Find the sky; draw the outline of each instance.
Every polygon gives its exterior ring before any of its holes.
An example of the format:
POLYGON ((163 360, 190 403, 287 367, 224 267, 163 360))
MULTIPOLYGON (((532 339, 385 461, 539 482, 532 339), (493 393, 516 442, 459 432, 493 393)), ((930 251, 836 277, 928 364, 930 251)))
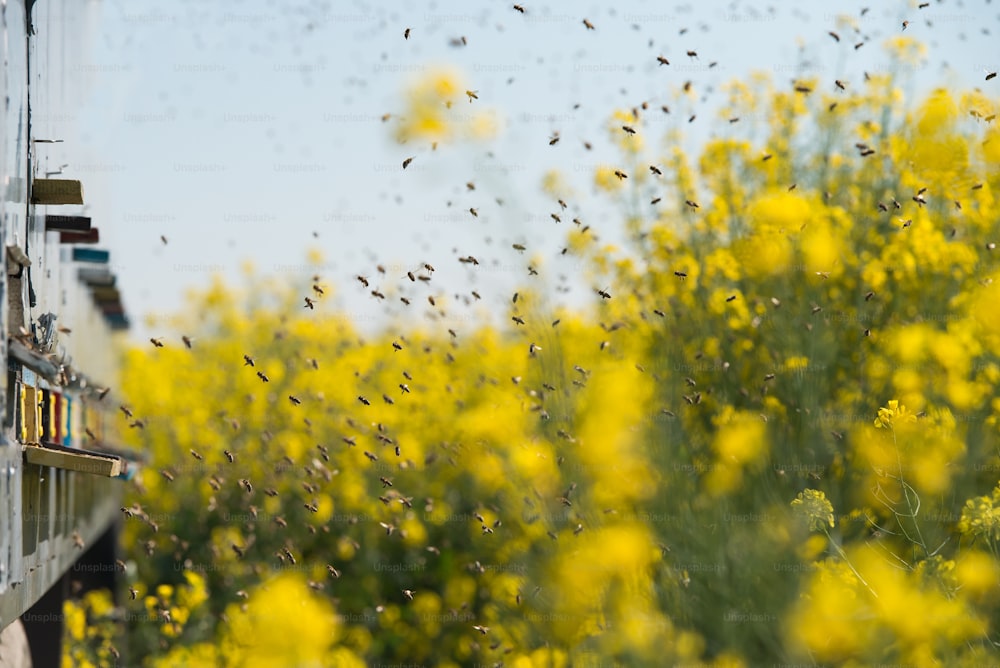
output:
POLYGON ((455 326, 475 326, 508 303, 513 290, 534 280, 555 286, 561 273, 573 290, 557 298, 580 304, 596 298, 577 261, 558 255, 575 216, 612 241, 621 228, 622 211, 597 197, 592 179, 595 167, 620 161, 607 129, 611 113, 647 102, 655 111, 690 79, 700 96, 690 109, 672 108, 672 114, 652 115, 645 131, 652 154, 671 149, 661 138, 670 128, 683 130, 685 147, 696 148, 714 135, 743 131, 718 119, 725 83, 763 70, 779 83, 813 75, 831 95, 835 78, 859 86, 864 72, 887 71, 886 39, 903 33, 927 44, 927 59, 899 74, 906 94, 919 95, 939 86, 980 87, 992 96, 1000 95, 1000 79, 983 80, 1000 66, 1000 5, 985 1, 933 1, 924 9, 911 2, 762 3, 718 2, 521 3, 523 14, 509 2, 225 2, 90 0, 90 47, 78 69, 88 91, 77 119, 84 162, 68 166, 64 176, 85 181, 88 213, 99 227, 138 340, 172 333, 162 318, 185 307, 187 289, 207 286, 215 273, 238 285, 247 266, 278 281, 300 282, 318 270, 327 292, 319 308, 343 313, 364 330, 390 324, 387 313, 422 320, 430 309, 425 296, 481 293, 479 308, 449 309, 455 326), (471 115, 487 113, 498 129, 493 139, 429 147, 425 142, 398 143, 393 128, 406 106, 406 88, 441 65, 452 68, 478 99, 460 101, 471 115), (540 187, 545 173, 558 168, 572 188, 561 224, 549 217, 561 207, 540 187), (436 268, 431 284, 411 284, 405 277, 427 262, 436 268), (318 267, 305 261, 311 248, 324 258, 318 267), (457 262, 467 254, 479 258, 479 267, 457 262), (542 266, 542 277, 529 277, 527 266, 542 266), (384 303, 370 294, 372 287, 388 294, 384 303), (408 311, 397 298, 413 297, 408 311), (368 277, 369 290, 354 278, 368 277))

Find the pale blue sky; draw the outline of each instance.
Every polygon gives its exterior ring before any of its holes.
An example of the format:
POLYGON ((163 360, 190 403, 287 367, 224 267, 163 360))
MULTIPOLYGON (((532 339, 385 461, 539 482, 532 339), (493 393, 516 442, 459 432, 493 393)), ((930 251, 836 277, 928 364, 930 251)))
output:
MULTIPOLYGON (((482 308, 500 312, 516 286, 527 284, 530 252, 542 253, 553 287, 560 272, 568 275, 582 300, 594 296, 573 260, 557 257, 572 217, 578 215, 611 241, 621 214, 594 196, 591 174, 596 164, 618 162, 604 128, 611 111, 648 101, 655 110, 689 78, 707 96, 690 125, 686 114, 652 115, 646 145, 657 146, 663 131, 677 123, 694 147, 715 133, 746 130, 716 120, 720 84, 755 70, 770 71, 777 81, 815 75, 832 94, 834 78, 852 82, 888 66, 882 43, 910 20, 906 32, 929 46, 927 63, 907 74, 915 92, 942 85, 979 87, 1000 96, 1000 79, 984 82, 985 73, 1000 68, 1000 7, 987 1, 933 2, 925 10, 906 2, 785 3, 541 3, 525 0, 523 16, 508 2, 153 2, 142 0, 101 0, 88 63, 80 67, 92 90, 79 116, 81 142, 92 159, 66 171, 85 182, 89 209, 110 251, 137 336, 170 334, 164 327, 145 328, 143 315, 180 309, 185 287, 207 283, 214 269, 238 281, 242 260, 252 260, 259 272, 291 279, 311 246, 321 249, 327 261, 321 274, 336 294, 330 299, 363 326, 377 324, 387 309, 422 318, 428 294, 480 291, 482 308), (397 146, 382 114, 402 112, 404 86, 429 66, 452 63, 479 97, 469 108, 498 111, 502 133, 493 142, 449 147, 397 146), (540 190, 540 176, 553 167, 561 168, 577 189, 561 226, 548 217, 559 207, 540 190), (397 298, 379 303, 353 277, 363 273, 386 293, 398 286, 414 299, 407 312, 397 298), (427 261, 438 269, 430 286, 409 283, 404 275, 427 261), (482 262, 477 269, 458 263, 457 257, 472 254, 482 262), (855 18, 859 33, 838 22, 839 13, 855 18), (512 242, 529 246, 525 256, 511 250, 512 242), (405 173, 400 162, 414 154, 417 158, 405 173), (555 147, 547 143, 554 130, 563 138, 555 147), (454 48, 449 41, 464 36, 468 45, 454 48), (379 261, 390 270, 383 278, 374 269, 379 261), (658 66, 657 55, 667 56, 671 66, 658 66), (831 29, 842 35, 839 44, 826 34, 831 29)), ((449 308, 450 327, 472 328, 482 321, 475 309, 449 308)))

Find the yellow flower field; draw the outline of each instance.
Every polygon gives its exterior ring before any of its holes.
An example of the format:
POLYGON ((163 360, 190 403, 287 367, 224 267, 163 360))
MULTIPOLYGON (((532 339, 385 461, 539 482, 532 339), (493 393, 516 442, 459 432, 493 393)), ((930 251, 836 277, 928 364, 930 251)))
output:
MULTIPOLYGON (((125 633, 135 666, 354 666, 382 664, 545 666, 754 666, 774 663, 863 665, 974 666, 996 663, 1000 645, 1000 207, 1000 142, 994 98, 939 90, 924 100, 905 101, 888 76, 874 75, 830 108, 830 100, 761 79, 733 87, 731 114, 769 114, 755 141, 717 139, 698 156, 658 151, 659 137, 645 140, 645 113, 613 111, 609 125, 633 127, 636 139, 616 133, 623 166, 599 166, 592 177, 597 196, 616 202, 647 195, 638 178, 616 178, 658 165, 668 193, 659 204, 630 209, 627 244, 613 248, 573 225, 567 251, 588 266, 587 283, 609 287, 585 309, 557 311, 540 298, 518 312, 525 321, 450 332, 432 322, 367 337, 325 303, 308 275, 289 286, 251 275, 244 286, 208 285, 172 325, 197 343, 129 350, 120 393, 148 426, 129 435, 152 459, 132 491, 124 539, 140 594, 117 619, 101 598, 73 605, 67 624, 72 665, 99 664, 115 634, 125 633), (92 638, 83 634, 83 619, 104 625, 92 638), (317 299, 316 311, 302 308, 303 294, 317 299)), ((407 140, 447 140, 449 108, 465 96, 457 75, 444 72, 412 88, 413 113, 399 131, 407 140)), ((914 57, 916 46, 904 40, 893 45, 901 59, 914 57)), ((554 171, 543 185, 554 194, 568 190, 554 171)), ((335 279, 320 276, 319 287, 342 289, 335 279)))

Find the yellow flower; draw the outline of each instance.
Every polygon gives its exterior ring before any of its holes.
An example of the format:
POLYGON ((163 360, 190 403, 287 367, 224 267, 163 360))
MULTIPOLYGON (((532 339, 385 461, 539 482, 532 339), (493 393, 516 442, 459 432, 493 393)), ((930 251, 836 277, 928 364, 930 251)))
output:
POLYGON ((900 422, 916 422, 917 419, 915 415, 908 413, 906 407, 899 404, 898 400, 890 400, 887 407, 879 409, 877 417, 874 422, 875 428, 892 428, 895 423, 900 422))
POLYGON ((829 524, 830 528, 834 526, 833 506, 825 496, 824 492, 813 489, 807 489, 798 494, 797 498, 791 502, 792 508, 799 514, 806 518, 811 531, 823 530, 825 524, 829 524))

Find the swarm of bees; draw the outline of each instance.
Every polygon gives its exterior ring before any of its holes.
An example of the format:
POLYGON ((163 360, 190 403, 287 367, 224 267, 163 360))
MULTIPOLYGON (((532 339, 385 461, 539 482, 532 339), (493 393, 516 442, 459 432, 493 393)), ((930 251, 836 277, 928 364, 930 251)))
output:
MULTIPOLYGON (((255 389, 247 394, 247 404, 281 409, 284 414, 294 415, 295 427, 324 443, 308 443, 308 455, 297 455, 281 441, 289 425, 270 425, 274 433, 261 438, 261 453, 268 457, 268 462, 247 462, 253 458, 241 447, 249 437, 251 418, 239 415, 218 415, 232 439, 225 450, 207 443, 188 450, 193 461, 184 456, 185 465, 205 470, 203 484, 212 494, 209 508, 214 510, 237 492, 251 519, 240 538, 228 539, 218 550, 225 552, 230 539, 241 541, 228 545, 238 560, 264 552, 271 563, 296 564, 298 559, 308 564, 311 552, 291 543, 290 536, 297 522, 305 522, 310 535, 336 534, 335 530, 321 520, 329 514, 329 503, 323 500, 349 462, 352 479, 356 474, 373 499, 379 500, 379 517, 365 520, 365 530, 376 529, 378 534, 340 527, 343 543, 339 552, 350 554, 355 547, 350 541, 378 541, 378 545, 405 545, 413 536, 407 534, 406 510, 416 507, 434 508, 434 500, 417 496, 418 475, 433 475, 434 466, 456 466, 476 445, 451 442, 422 444, 416 456, 404 431, 407 421, 414 419, 414 408, 433 382, 440 382, 446 395, 460 410, 469 408, 470 397, 462 394, 461 382, 475 383, 477 388, 503 387, 506 392, 516 393, 526 415, 542 424, 549 420, 549 438, 560 447, 539 454, 559 470, 567 471, 575 456, 570 445, 579 446, 586 438, 565 414, 564 398, 601 382, 599 365, 618 365, 643 382, 675 383, 658 410, 659 419, 697 419, 705 422, 718 404, 722 393, 717 379, 693 370, 669 376, 645 359, 643 365, 629 358, 628 347, 621 342, 622 331, 641 328, 658 333, 689 316, 682 299, 694 298, 707 308, 729 314, 748 312, 746 328, 759 328, 764 318, 793 312, 801 336, 830 325, 833 298, 817 296, 815 302, 798 303, 788 295, 773 298, 751 285, 728 284, 715 293, 704 289, 705 266, 688 258, 681 258, 670 242, 658 241, 667 260, 647 287, 636 288, 631 294, 625 282, 583 284, 583 290, 602 318, 602 334, 587 339, 586 348, 598 363, 568 364, 564 373, 559 359, 567 337, 577 335, 569 318, 560 330, 556 328, 567 315, 555 319, 533 309, 540 301, 536 292, 520 286, 515 290, 493 295, 476 281, 497 265, 508 271, 486 248, 453 248, 450 256, 444 250, 431 260, 442 263, 440 275, 423 258, 410 257, 405 264, 376 265, 374 260, 363 267, 355 266, 338 277, 349 285, 351 293, 361 296, 370 306, 395 314, 420 312, 442 338, 426 342, 415 336, 395 332, 391 343, 383 338, 374 348, 378 357, 368 368, 338 368, 349 407, 330 398, 342 390, 318 385, 292 387, 287 368, 320 370, 319 359, 324 359, 324 371, 329 368, 328 361, 336 360, 341 343, 333 337, 327 348, 295 350, 291 360, 276 360, 259 347, 251 349, 258 358, 243 352, 242 365, 234 355, 225 361, 227 372, 239 372, 255 389), (460 367, 464 358, 481 353, 471 351, 468 343, 473 337, 453 311, 474 304, 476 309, 499 304, 505 330, 516 338, 517 368, 491 369, 487 363, 474 378, 458 380, 456 375, 430 381, 424 366, 434 359, 460 367), (459 272, 468 279, 460 285, 448 280, 448 272, 459 272), (335 433, 326 441, 323 427, 336 423, 335 433), (280 503, 281 515, 273 515, 272 505, 280 503), (267 472, 259 477, 255 469, 262 468, 267 472), (274 383, 264 371, 272 372, 274 383), (413 372, 401 370, 404 364, 413 372), (261 383, 252 380, 251 371, 261 383), (266 553, 259 543, 268 545, 266 553)), ((591 243, 604 233, 600 219, 582 210, 576 195, 549 194, 548 206, 533 213, 533 219, 544 221, 546 229, 559 229, 549 222, 561 223, 562 215, 573 220, 574 243, 567 243, 559 255, 518 231, 488 239, 517 263, 514 267, 524 282, 549 280, 549 264, 537 259, 547 252, 561 262, 560 257, 579 254, 578 239, 591 243), (522 256, 530 247, 539 257, 531 257, 529 265, 522 256), (581 224, 585 216, 591 225, 581 224)), ((616 178, 612 187, 637 192, 635 207, 640 210, 663 203, 662 211, 672 210, 679 225, 696 225, 716 214, 716 202, 693 186, 677 198, 661 189, 670 180, 668 164, 661 159, 659 165, 637 160, 626 164, 633 177, 618 167, 609 171, 616 178)), ((927 187, 893 193, 889 187, 863 202, 866 214, 879 221, 881 232, 898 227, 892 238, 906 239, 925 230, 924 215, 941 210, 943 201, 951 213, 951 203, 961 210, 961 203, 933 186, 930 192, 927 187)), ((568 519, 560 525, 546 528, 545 534, 554 542, 543 549, 552 550, 568 542, 585 541, 597 531, 601 516, 594 511, 583 484, 578 492, 575 482, 560 497, 554 490, 543 502, 566 510, 568 519)), ((497 214, 493 202, 483 194, 488 192, 484 178, 478 184, 466 174, 453 184, 455 199, 447 203, 464 226, 487 226, 497 214)), ((747 160, 758 170, 777 170, 772 186, 789 199, 810 195, 812 177, 790 170, 785 150, 773 144, 770 151, 747 153, 747 160)), ((734 376, 737 366, 718 360, 717 367, 698 361, 719 374, 730 373, 726 392, 750 404, 787 383, 788 376, 774 373, 734 376)), ((670 107, 651 97, 646 101, 637 101, 630 117, 607 124, 616 142, 635 146, 647 136, 646 112, 670 114, 670 107)), ((815 84, 809 80, 786 82, 781 89, 802 104, 816 103, 823 90, 844 102, 838 114, 848 107, 849 92, 861 87, 844 78, 815 84)), ((320 320, 338 283, 322 283, 317 275, 311 284, 304 282, 295 299, 304 291, 308 293, 293 306, 300 319, 320 320)), ((850 159, 876 157, 862 163, 874 167, 889 153, 889 147, 870 131, 847 149, 850 159)), ((581 140, 586 151, 599 144, 572 136, 571 127, 561 126, 570 141, 561 143, 560 131, 537 131, 530 140, 541 148, 545 139, 554 153, 578 149, 581 140)), ((506 528, 499 519, 494 520, 484 503, 479 511, 470 513, 480 524, 471 527, 472 539, 486 543, 502 538, 506 528)), ((672 64, 666 56, 643 57, 646 68, 666 78, 679 69, 703 69, 697 50, 671 51, 676 63, 682 52, 694 63, 680 63, 663 71, 658 68, 672 64)), ((309 586, 315 591, 336 592, 350 577, 341 580, 342 571, 326 563, 328 578, 322 575, 324 564, 318 565, 319 582, 310 579, 309 586)), ((397 584, 391 595, 399 602, 420 604, 426 584, 417 580, 397 584)), ((818 285, 833 285, 840 267, 820 266, 807 272, 806 280, 818 285)), ((874 305, 887 301, 888 291, 878 293, 861 285, 850 299, 874 305)), ((157 484, 176 484, 185 474, 182 466, 160 468, 157 484)), ((159 422, 136 419, 131 409, 123 403, 120 410, 132 428, 153 430, 159 422)), ((688 94, 683 98, 690 101, 703 91, 703 82, 697 79, 683 82, 676 80, 673 85, 688 94)), ((180 338, 186 350, 183 359, 196 358, 207 346, 203 339, 194 347, 195 338, 185 335, 180 338)), ((140 508, 121 508, 128 521, 142 521, 157 533, 158 528, 140 508)), ((853 40, 845 33, 844 45, 838 32, 826 31, 834 44, 821 37, 826 48, 847 49, 853 40)), ((469 104, 480 100, 480 89, 485 101, 493 97, 494 91, 482 85, 478 90, 464 90, 469 104)), ((431 559, 453 548, 442 542, 421 552, 420 559, 431 559)), ((695 121, 695 109, 681 105, 669 119, 695 121)), ((148 339, 155 349, 145 349, 151 355, 170 355, 162 337, 148 339)), ((462 626, 467 633, 470 625, 476 636, 498 637, 500 626, 491 635, 489 626, 474 624, 462 626)), ((975 197, 985 183, 961 186, 967 212, 970 198, 975 197)), ((854 328, 850 335, 860 341, 860 336, 878 338, 878 329, 854 328)), ((558 289, 573 290, 573 276, 568 270, 556 268, 553 275, 562 270, 569 278, 561 278, 558 289)), ((404 180, 421 177, 423 166, 402 176, 392 164, 393 178, 404 180)), ((404 39, 416 38, 407 47, 420 43, 425 32, 411 33, 411 28, 404 28, 404 39)), ((533 489, 525 497, 527 504, 542 505, 541 493, 533 489)), ((638 243, 651 243, 656 237, 644 229, 636 233, 638 243)), ((150 554, 166 541, 150 540, 140 545, 150 554)), ((464 36, 452 38, 448 43, 458 48, 470 44, 464 36)), ((820 102, 819 110, 837 111, 837 102, 820 102)), ((908 20, 902 22, 902 30, 920 30, 919 26, 908 20)), ((525 5, 513 4, 513 11, 520 15, 529 15, 525 5)), ((278 342, 292 328, 283 325, 274 337, 278 342)), ((597 31, 593 23, 585 18, 581 20, 586 31, 597 31)), ((581 39, 600 36, 584 35, 577 22, 574 34, 581 39)), ((412 165, 415 155, 401 161, 403 171, 412 165)), ((393 41, 402 49, 397 27, 392 29, 393 41)), ((513 14, 519 26, 531 23, 531 16, 523 20, 513 14)), ((740 121, 740 116, 724 115, 731 125, 740 121)), ((708 46, 697 45, 708 59, 712 56, 708 46)), ((519 591, 516 596, 516 605, 528 604, 519 591)), ((825 201, 836 201, 841 195, 831 191, 825 201)), ((344 574, 352 574, 353 565, 341 564, 344 574)), ((992 117, 981 113, 975 121, 989 122, 992 117)), ((250 598, 246 590, 236 592, 241 601, 250 598)), ((995 250, 996 243, 983 240, 986 249, 995 250)), ((486 570, 476 561, 473 574, 486 570)), ((715 347, 727 348, 732 342, 719 334, 725 345, 715 347)), ((610 520, 617 510, 609 509, 604 512, 610 520)), ((988 73, 985 81, 995 79, 997 72, 988 73)), ((373 601, 373 610, 388 603, 373 601)), ((854 50, 860 49, 867 41, 854 43, 854 50)), ((98 398, 103 399, 110 389, 101 390, 98 398)), ((309 378, 320 378, 322 374, 307 373, 309 378)), ((462 100, 461 87, 454 96, 462 100)), ((767 423, 768 416, 760 412, 761 419, 767 423)), ((838 432, 832 432, 839 441, 843 436, 838 432)), ((137 590, 131 589, 132 600, 136 598, 137 590)), ((464 501, 457 496, 447 502, 464 501)), ((752 120, 744 114, 744 124, 752 120)), ((705 353, 706 359, 717 353, 705 353)), ((92 440, 97 437, 88 429, 92 440)))

